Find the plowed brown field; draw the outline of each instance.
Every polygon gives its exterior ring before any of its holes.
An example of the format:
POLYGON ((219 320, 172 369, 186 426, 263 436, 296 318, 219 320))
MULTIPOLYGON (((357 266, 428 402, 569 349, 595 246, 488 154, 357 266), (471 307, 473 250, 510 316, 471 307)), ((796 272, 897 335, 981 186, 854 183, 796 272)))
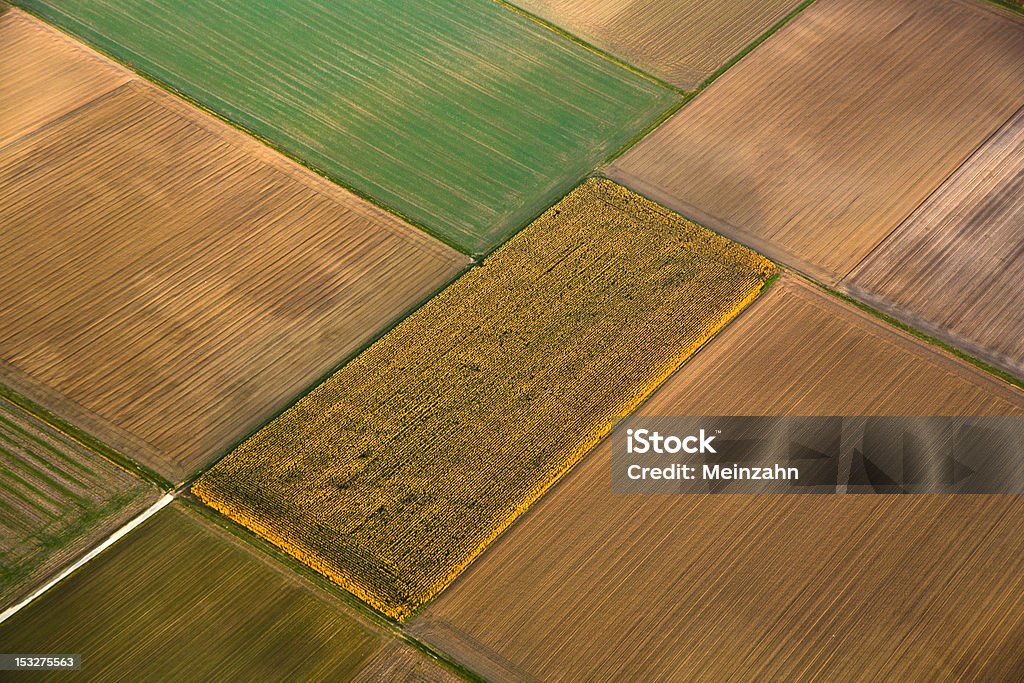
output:
POLYGON ((29 131, 113 89, 130 78, 130 74, 114 66, 55 30, 44 25, 21 12, 12 10, 4 13, 0 2, 0 147, 29 131))
POLYGON ((744 243, 830 283, 841 279, 878 244, 1024 103, 1024 20, 1008 11, 967 0, 819 0, 716 82, 698 98, 617 161, 609 174, 636 190, 744 243))
MULTIPOLYGON (((1024 559, 1024 498, 989 496, 623 496, 610 493, 610 443, 606 441, 411 625, 414 632, 493 680, 572 678, 582 680, 836 680, 870 676, 888 680, 1007 679, 1019 673, 1020 657, 1010 656, 1024 627, 1024 576, 1017 570, 1024 559)), ((1022 414, 1024 395, 795 280, 783 280, 660 388, 639 411, 651 415, 1022 414)))
POLYGON ((801 0, 682 0, 511 0, 514 4, 683 89, 694 89, 725 63, 798 6, 801 0))
POLYGON ((145 85, 130 82, 0 149, 0 270, 6 277, 0 292, 0 374, 23 391, 35 384, 57 413, 92 415, 90 430, 175 482, 244 436, 304 388, 457 273, 468 260, 394 218, 264 148, 261 144, 145 85), (68 406, 52 406, 54 395, 68 406))
POLYGON ((844 286, 849 292, 886 311, 1024 377, 1024 107, 1015 117, 845 280, 844 286))

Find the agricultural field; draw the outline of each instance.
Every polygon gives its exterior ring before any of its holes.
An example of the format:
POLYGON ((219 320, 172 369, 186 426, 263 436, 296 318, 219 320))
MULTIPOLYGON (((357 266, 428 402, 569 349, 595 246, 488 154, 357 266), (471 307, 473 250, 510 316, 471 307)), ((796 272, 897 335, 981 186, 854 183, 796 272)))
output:
POLYGON ((125 82, 130 75, 103 60, 60 33, 17 11, 3 11, 4 5, 0 2, 0 147, 57 117, 66 113, 125 82))
POLYGON ((828 284, 839 281, 908 216, 993 133, 1013 115, 1024 100, 1024 20, 992 5, 964 0, 819 0, 719 79, 690 104, 618 160, 608 174, 633 189, 828 284))
POLYGON ((453 5, 437 0, 409 3, 376 0, 312 3, 295 0, 232 0, 188 3, 187 10, 172 0, 23 0, 20 4, 339 181, 358 190, 470 254, 485 254, 568 190, 599 163, 641 133, 680 100, 677 93, 627 69, 490 0, 470 0, 453 5))
POLYGON ((140 82, 131 82, 104 94, 49 125, 0 148, 0 270, 6 277, 0 292, 0 377, 59 414, 85 415, 83 428, 176 483, 244 437, 308 386, 461 271, 469 260, 392 216, 276 154, 249 137, 140 82))
MULTIPOLYGON (((358 680, 363 670, 387 670, 390 663, 408 664, 421 681, 456 681, 455 676, 356 615, 351 609, 290 573, 276 561, 253 554, 227 531, 214 527, 188 508, 173 504, 0 626, 0 642, 12 652, 82 653, 85 680, 109 681, 180 680, 252 681, 263 680, 358 680)), ((22 674, 26 681, 67 680, 67 673, 34 671, 22 674)), ((16 675, 5 671, 5 680, 20 680, 16 675)))
MULTIPOLYGON (((724 680, 827 680, 877 677, 886 680, 1007 680, 1018 673, 1019 658, 1005 654, 1015 648, 1024 624, 1024 578, 1018 570, 1024 551, 1024 499, 1012 496, 852 496, 620 495, 610 491, 611 447, 606 439, 460 578, 410 624, 412 632, 491 680, 724 680)), ((647 415, 867 415, 1024 414, 1024 394, 787 275, 658 389, 638 411, 647 415)))
POLYGON ((0 394, 0 609, 12 605, 81 552, 110 534, 156 498, 157 489, 137 479, 84 444, 20 407, 10 392, 4 389, 0 394))
POLYGON ((513 4, 684 90, 693 90, 747 46, 798 8, 802 0, 751 0, 744 2, 725 0, 596 0, 511 0, 513 4))
POLYGON ((606 180, 591 179, 582 184, 479 266, 458 280, 205 474, 192 489, 204 502, 253 530, 393 618, 403 619, 439 592, 606 433, 615 417, 624 415, 760 292, 774 268, 770 262, 606 180))
POLYGON ((847 292, 1012 372, 1024 378, 1024 232, 1024 107, 1008 123, 842 282, 847 292))

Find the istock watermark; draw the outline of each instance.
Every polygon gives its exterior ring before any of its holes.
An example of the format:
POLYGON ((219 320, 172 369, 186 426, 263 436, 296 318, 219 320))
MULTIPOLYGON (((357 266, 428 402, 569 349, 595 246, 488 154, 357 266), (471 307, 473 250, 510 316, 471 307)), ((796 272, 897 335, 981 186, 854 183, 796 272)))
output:
POLYGON ((813 417, 665 417, 635 416, 622 420, 613 432, 612 487, 618 493, 1024 493, 1024 417, 954 417, 946 416, 900 417, 851 416, 813 417))

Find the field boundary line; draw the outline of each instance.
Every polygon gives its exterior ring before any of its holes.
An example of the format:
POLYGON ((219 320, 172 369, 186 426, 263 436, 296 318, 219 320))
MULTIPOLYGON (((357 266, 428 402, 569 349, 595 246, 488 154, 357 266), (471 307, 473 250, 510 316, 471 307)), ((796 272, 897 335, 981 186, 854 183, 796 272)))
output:
MULTIPOLYGON (((234 121, 226 115, 202 103, 197 99, 160 78, 116 56, 98 38, 90 38, 58 25, 34 8, 27 7, 23 1, 16 0, 16 8, 51 28, 92 50, 114 64, 126 70, 137 78, 162 90, 192 107, 222 122, 327 181, 344 189, 375 207, 401 220, 461 254, 472 257, 478 256, 468 249, 457 245, 417 220, 336 176, 291 152, 257 132, 234 121)), ((47 8, 63 17, 70 23, 78 22, 56 8, 47 8)))
POLYGON ((941 191, 947 187, 952 179, 996 138, 1003 132, 1019 117, 1024 115, 1024 105, 1022 105, 1001 123, 987 136, 923 199, 880 240, 876 244, 865 256, 852 266, 836 280, 837 286, 848 286, 847 280, 862 266, 880 250, 887 245, 916 214, 941 191))
MULTIPOLYGON (((662 125, 675 116, 714 83, 754 50, 788 25, 813 4, 817 0, 806 0, 733 56, 707 78, 690 91, 671 86, 673 89, 682 94, 682 99, 677 105, 671 108, 647 130, 641 131, 632 140, 609 155, 595 169, 592 174, 602 174, 614 180, 619 181, 607 174, 608 168, 631 150, 657 131, 662 125)), ((505 0, 494 0, 504 4, 505 0)))
POLYGON ((817 0, 806 0, 795 7, 772 26, 745 46, 703 81, 696 86, 692 92, 696 94, 701 93, 748 55, 795 19, 813 4, 817 0))
POLYGON ((71 118, 113 96, 117 93, 137 82, 138 78, 133 76, 124 82, 117 85, 109 90, 103 92, 65 112, 47 120, 0 146, 0 153, 4 153, 22 143, 71 118))
POLYGON ((167 493, 155 503, 114 532, 105 540, 60 572, 46 583, 21 601, 0 614, 0 624, 5 622, 83 566, 106 550, 169 504, 175 499, 173 494, 167 493))
POLYGON ((492 0, 497 4, 516 14, 522 16, 567 40, 629 71, 654 83, 681 94, 687 94, 688 91, 638 67, 593 44, 547 20, 529 11, 522 8, 508 0, 492 0))
POLYGON ((285 402, 282 407, 215 455, 213 459, 195 469, 192 473, 187 475, 176 489, 180 491, 190 490, 192 485, 204 474, 267 426, 324 383, 388 333, 469 272, 481 264, 474 260, 466 263, 449 278, 433 290, 426 292, 422 300, 414 301, 389 324, 375 333, 359 346, 345 355, 323 373, 285 402))
MULTIPOLYGON (((74 421, 64 418, 55 411, 24 395, 4 382, 0 384, 0 398, 45 424, 49 427, 98 456, 144 482, 152 484, 162 491, 168 491, 174 488, 173 484, 150 468, 138 462, 133 458, 107 443, 105 439, 94 436, 90 431, 77 426, 74 421)), ((78 405, 68 399, 71 404, 78 405)))
POLYGON ((312 592, 361 622, 365 622, 366 627, 378 631, 405 643, 437 663, 472 683, 488 683, 486 679, 447 653, 422 640, 404 624, 394 621, 339 585, 227 516, 202 502, 189 491, 188 486, 183 486, 177 500, 180 507, 196 517, 213 532, 223 535, 225 542, 232 543, 265 563, 275 571, 304 586, 312 592))

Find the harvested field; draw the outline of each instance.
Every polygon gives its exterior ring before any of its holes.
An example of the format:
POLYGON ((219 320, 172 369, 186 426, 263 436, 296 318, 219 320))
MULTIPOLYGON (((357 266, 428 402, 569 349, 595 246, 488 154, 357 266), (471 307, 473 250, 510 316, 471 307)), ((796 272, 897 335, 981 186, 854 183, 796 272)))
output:
POLYGON ((24 0, 27 7, 334 178, 366 194, 464 250, 478 255, 490 250, 569 189, 611 153, 626 144, 678 101, 678 95, 489 0, 471 0, 455 4, 434 0, 400 3, 384 0, 313 3, 296 0, 233 0, 189 4, 187 13, 173 0, 24 0))
POLYGON ((843 278, 1024 103, 1024 21, 998 8, 965 0, 819 0, 716 82, 700 96, 616 162, 609 175, 688 216, 831 284, 843 278))
POLYGON ((1024 180, 1024 107, 1016 116, 861 264, 843 283, 844 288, 855 296, 998 365, 1024 378, 1024 180))
POLYGON ((625 414, 756 295, 774 267, 768 261, 605 180, 588 180, 479 266, 456 282, 204 475, 192 490, 208 504, 275 543, 386 614, 401 620, 439 592, 601 438, 616 417, 625 414))
POLYGON ((13 604, 72 558, 108 535, 155 499, 158 490, 138 480, 122 469, 12 402, 5 391, 0 396, 0 549, 0 608, 13 604))
POLYGON ((728 0, 596 0, 511 0, 514 4, 680 88, 693 90, 742 50, 797 8, 802 0, 750 0, 743 2, 728 0))
POLYGON ((4 5, 0 4, 0 147, 13 140, 115 88, 129 78, 129 74, 104 60, 53 29, 18 11, 3 12, 4 5))
POLYGON ((175 482, 226 449, 463 268, 468 260, 391 216, 275 154, 253 140, 148 86, 130 82, 32 135, 0 149, 0 270, 6 277, 0 292, 0 374, 23 391, 39 386, 31 397, 60 414, 87 414, 92 433, 175 482))
MULTIPOLYGON (((349 608, 289 573, 272 560, 256 556, 226 532, 212 526, 187 509, 176 504, 164 510, 80 570, 0 626, 0 641, 10 651, 82 653, 84 680, 108 681, 185 680, 248 681, 275 680, 353 680, 366 666, 385 670, 392 659, 419 667, 422 681, 451 681, 455 677, 353 614, 349 608)), ((21 674, 26 681, 67 680, 66 672, 33 672, 21 674)), ((22 680, 8 671, 4 680, 22 680)))
MULTIPOLYGON (((1020 673, 1016 650, 1024 624, 1024 576, 1018 570, 1024 558, 1024 498, 1007 496, 871 496, 615 495, 610 491, 611 449, 607 439, 411 624, 412 631, 490 679, 499 680, 818 680, 1008 680, 1020 673)), ((1023 414, 1024 395, 802 283, 784 278, 655 392, 638 412, 649 415, 1023 414)))

